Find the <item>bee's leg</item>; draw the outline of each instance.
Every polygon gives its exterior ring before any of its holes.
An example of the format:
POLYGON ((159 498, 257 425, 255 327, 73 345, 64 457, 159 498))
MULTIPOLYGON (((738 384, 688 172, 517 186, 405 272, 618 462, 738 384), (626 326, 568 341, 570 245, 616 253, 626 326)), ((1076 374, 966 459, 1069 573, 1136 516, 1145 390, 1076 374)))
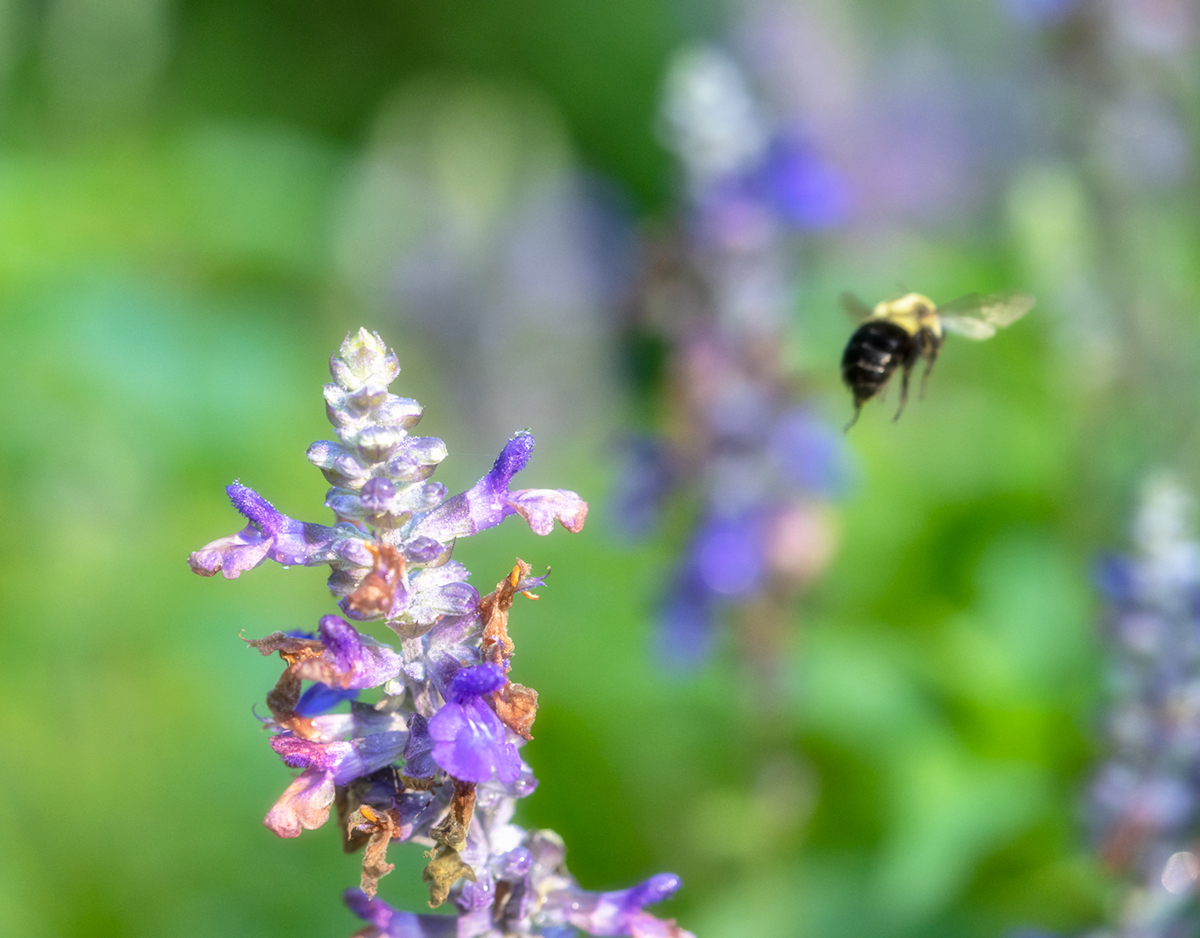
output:
POLYGON ((915 361, 904 361, 901 382, 900 398, 898 410, 893 418, 893 422, 897 421, 903 412, 906 402, 908 393, 910 374, 915 361))
POLYGON ((858 420, 861 412, 862 404, 861 402, 856 400, 854 413, 852 419, 844 426, 844 432, 847 432, 858 420))
POLYGON ((919 394, 919 399, 923 400, 925 395, 926 388, 928 380, 937 358, 942 344, 941 340, 934 340, 926 352, 927 363, 923 373, 919 394))

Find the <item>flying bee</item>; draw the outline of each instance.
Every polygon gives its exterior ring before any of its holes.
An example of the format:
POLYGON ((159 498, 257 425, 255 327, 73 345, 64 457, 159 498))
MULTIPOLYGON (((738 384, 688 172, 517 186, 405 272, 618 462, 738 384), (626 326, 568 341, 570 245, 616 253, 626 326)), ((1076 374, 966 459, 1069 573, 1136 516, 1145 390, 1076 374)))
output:
POLYGON ((1012 324, 1032 308, 1035 298, 1025 293, 1007 292, 984 296, 969 294, 939 307, 922 294, 910 293, 897 299, 881 302, 872 309, 852 294, 843 294, 842 301, 848 312, 861 322, 846 346, 841 363, 842 379, 854 394, 855 414, 845 429, 856 423, 863 404, 882 390, 898 367, 903 369, 899 407, 893 420, 897 420, 905 407, 911 370, 921 358, 927 360, 919 393, 923 399, 926 383, 948 332, 975 340, 991 338, 998 329, 1012 324))

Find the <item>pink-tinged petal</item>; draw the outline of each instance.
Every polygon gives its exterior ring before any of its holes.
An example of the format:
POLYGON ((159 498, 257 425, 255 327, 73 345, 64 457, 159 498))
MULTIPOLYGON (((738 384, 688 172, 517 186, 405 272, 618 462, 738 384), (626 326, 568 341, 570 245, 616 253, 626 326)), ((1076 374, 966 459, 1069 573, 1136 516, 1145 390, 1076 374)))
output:
POLYGON ((322 826, 328 819, 335 792, 335 788, 332 773, 311 767, 292 782, 270 810, 264 820, 264 825, 281 837, 298 837, 303 829, 313 830, 322 826))
POLYGON ((632 918, 630 924, 630 935, 634 938, 695 938, 694 934, 676 925, 675 921, 660 919, 646 912, 640 912, 632 918))
POLYGON ((527 489, 510 492, 508 499, 515 511, 527 522, 534 533, 544 536, 552 532, 555 520, 561 522, 565 528, 574 533, 582 531, 588 512, 588 504, 575 492, 559 489, 527 489))
POLYGON ((242 573, 259 565, 266 557, 272 545, 272 541, 264 539, 262 534, 251 525, 237 533, 214 541, 189 556, 188 563, 194 573, 203 576, 212 576, 220 571, 226 579, 236 578, 242 573))
POLYGON ((343 785, 392 763, 403 754, 408 733, 400 731, 386 731, 345 741, 323 743, 288 735, 273 736, 269 744, 291 768, 302 768, 327 772, 336 784, 343 785))

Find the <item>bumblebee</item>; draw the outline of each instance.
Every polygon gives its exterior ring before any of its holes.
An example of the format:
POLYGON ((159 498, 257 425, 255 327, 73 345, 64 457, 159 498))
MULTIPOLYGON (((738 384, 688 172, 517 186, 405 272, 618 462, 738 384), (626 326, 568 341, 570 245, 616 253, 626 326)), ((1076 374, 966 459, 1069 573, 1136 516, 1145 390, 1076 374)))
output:
POLYGON ((879 303, 872 309, 852 294, 843 294, 842 301, 848 312, 861 322, 846 346, 841 363, 842 379, 854 395, 855 412, 846 430, 857 421, 863 403, 881 392, 897 368, 903 368, 899 407, 893 419, 899 419, 906 402, 911 371, 921 358, 926 360, 920 392, 923 399, 926 383, 948 332, 975 340, 991 338, 998 329, 1012 324, 1032 308, 1035 299, 1029 294, 1010 292, 984 296, 968 294, 938 308, 928 297, 914 293, 879 303))

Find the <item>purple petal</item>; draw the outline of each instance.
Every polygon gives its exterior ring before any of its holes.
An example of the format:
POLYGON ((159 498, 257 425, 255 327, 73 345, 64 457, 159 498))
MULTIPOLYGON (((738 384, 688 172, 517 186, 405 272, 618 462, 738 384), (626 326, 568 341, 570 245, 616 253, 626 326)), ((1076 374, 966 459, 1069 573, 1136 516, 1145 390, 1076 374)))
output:
POLYGON ((332 774, 316 768, 310 768, 292 782, 266 815, 263 824, 281 837, 298 837, 303 829, 313 830, 322 826, 328 819, 335 792, 332 774))
POLYGON ((760 173, 764 193, 780 216, 794 227, 804 230, 824 230, 843 224, 852 215, 853 195, 844 174, 809 150, 785 138, 776 141, 760 173))
POLYGON ((513 476, 524 468, 532 454, 535 444, 532 434, 526 431, 518 433, 508 441, 497 458, 491 471, 481 480, 480 485, 485 483, 497 493, 507 491, 513 476))
POLYGON ((428 778, 434 776, 438 766, 433 760, 431 754, 434 742, 429 732, 427 719, 419 714, 413 713, 409 721, 409 736, 403 752, 405 763, 404 774, 413 778, 428 778))
POLYGON ((370 688, 379 686, 397 677, 403 669, 404 659, 391 648, 358 631, 338 616, 328 615, 320 620, 319 634, 326 647, 326 655, 332 657, 337 668, 344 674, 343 685, 348 688, 370 688))
POLYGON ((482 696, 503 687, 507 680, 504 669, 494 663, 485 663, 473 666, 461 668, 452 677, 446 687, 446 700, 455 703, 465 703, 469 698, 482 696))
POLYGON ((319 635, 326 648, 321 656, 304 659, 295 668, 296 674, 303 679, 319 681, 346 689, 365 689, 379 686, 395 678, 403 671, 404 659, 388 646, 378 642, 370 636, 361 634, 341 618, 330 615, 320 619, 319 635))
POLYGON ((334 528, 295 520, 279 512, 254 490, 235 482, 226 488, 234 507, 248 518, 250 525, 238 533, 212 542, 191 555, 188 562, 195 573, 206 576, 220 572, 231 580, 268 558, 285 566, 298 565, 310 566, 328 563, 335 567, 371 567, 372 558, 365 546, 366 538, 351 525, 340 525, 334 528))
POLYGON ((203 576, 211 576, 220 571, 226 579, 237 578, 240 574, 257 566, 265 559, 272 544, 271 540, 264 539, 262 534, 251 525, 236 534, 213 541, 190 555, 188 561, 193 572, 203 576))
POLYGON ((521 761, 515 745, 508 738, 503 725, 495 713, 477 697, 465 703, 446 703, 429 722, 429 730, 434 742, 432 757, 439 766, 455 778, 478 783, 488 781, 494 775, 503 782, 512 782, 521 776, 521 761))
POLYGON ((518 433, 507 443, 495 462, 493 468, 470 489, 446 501, 423 518, 416 527, 416 533, 444 542, 456 537, 472 535, 498 524, 515 510, 505 500, 512 477, 525 466, 532 452, 534 441, 530 433, 518 433))
POLYGON ((320 682, 316 682, 303 693, 295 709, 296 714, 303 717, 310 717, 325 713, 342 702, 357 697, 359 690, 355 689, 348 690, 332 687, 320 682))
MULTIPOLYGON (((475 882, 465 881, 455 902, 460 911, 471 913, 483 909, 491 909, 496 897, 496 884, 493 876, 485 869, 479 869, 474 867, 476 878, 475 882)), ((471 863, 464 855, 464 862, 471 863)))
POLYGON ((518 847, 495 858, 492 862, 492 867, 494 874, 498 879, 514 881, 528 875, 532 869, 534 864, 533 856, 526 847, 518 847))
POLYGON ((272 537, 276 536, 284 522, 291 520, 278 511, 272 504, 252 489, 237 482, 226 487, 226 491, 235 509, 250 521, 267 536, 272 537))
POLYGON ((444 542, 457 537, 471 535, 498 524, 511 514, 517 513, 526 519, 536 534, 549 534, 556 518, 575 533, 583 527, 588 505, 575 493, 562 490, 521 490, 510 493, 508 488, 513 476, 525 466, 533 450, 534 442, 531 434, 522 431, 510 439, 497 459, 491 471, 469 490, 446 501, 419 521, 414 532, 444 542))
MULTIPOLYGON (((569 923, 596 936, 625 936, 631 934, 635 921, 645 915, 641 910, 646 905, 656 903, 670 897, 680 886, 679 877, 663 872, 627 890, 597 893, 591 893, 578 890, 567 890, 551 893, 546 899, 546 907, 562 912, 569 923)), ((657 922, 651 916, 645 918, 657 922)))
POLYGON ((360 634, 354 627, 337 616, 327 614, 319 621, 319 633, 327 655, 331 657, 337 668, 342 671, 349 671, 360 658, 363 647, 360 634))
POLYGON ((353 913, 378 929, 377 938, 455 938, 458 934, 458 919, 452 916, 436 915, 419 915, 395 909, 382 900, 368 898, 360 889, 349 889, 344 895, 344 901, 353 913))
POLYGON ((269 743, 289 767, 319 770, 330 774, 336 783, 342 785, 385 766, 401 756, 407 739, 407 733, 390 731, 345 741, 322 743, 293 736, 283 735, 272 737, 269 743))

